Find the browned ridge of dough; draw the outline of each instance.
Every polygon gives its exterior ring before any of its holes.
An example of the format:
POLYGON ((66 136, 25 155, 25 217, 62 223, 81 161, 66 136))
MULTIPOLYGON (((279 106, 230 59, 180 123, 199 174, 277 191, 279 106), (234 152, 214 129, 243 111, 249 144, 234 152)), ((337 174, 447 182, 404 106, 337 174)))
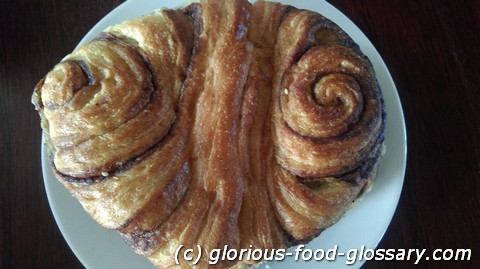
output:
MULTIPOLYGON (((175 263, 175 252, 181 244, 186 249, 201 246, 206 252, 226 246, 235 249, 279 249, 310 241, 322 231, 337 222, 351 204, 371 186, 376 174, 385 125, 385 115, 382 97, 372 65, 352 39, 334 23, 317 13, 271 2, 258 1, 252 5, 245 0, 203 0, 178 10, 166 9, 108 28, 95 39, 68 55, 36 85, 32 100, 41 117, 46 145, 57 177, 95 220, 104 227, 117 230, 136 252, 147 257, 159 268, 193 266, 191 261, 180 260, 180 266, 175 263)), ((220 261, 215 267, 228 268, 240 261, 220 261)), ((208 256, 204 255, 197 267, 209 267, 208 256)), ((243 258, 242 263, 256 263, 243 258)))

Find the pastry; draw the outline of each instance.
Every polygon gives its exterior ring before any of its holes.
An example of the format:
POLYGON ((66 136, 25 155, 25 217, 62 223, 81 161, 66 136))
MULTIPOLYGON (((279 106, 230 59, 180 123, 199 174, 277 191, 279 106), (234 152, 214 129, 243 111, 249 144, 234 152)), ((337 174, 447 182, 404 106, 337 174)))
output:
MULTIPOLYGON (((371 63, 351 38, 334 23, 317 13, 271 2, 235 0, 220 1, 202 0, 179 9, 166 9, 110 27, 89 43, 69 54, 36 85, 32 100, 40 115, 47 149, 55 175, 94 219, 105 228, 117 230, 134 251, 147 257, 159 268, 172 267, 210 267, 208 254, 197 262, 175 259, 177 250, 200 247, 208 253, 215 249, 281 249, 309 241, 339 220, 350 205, 370 187, 375 177, 383 139, 385 116, 382 97, 371 63)), ((243 257, 235 260, 221 260, 213 266, 221 268, 260 262, 243 257)))

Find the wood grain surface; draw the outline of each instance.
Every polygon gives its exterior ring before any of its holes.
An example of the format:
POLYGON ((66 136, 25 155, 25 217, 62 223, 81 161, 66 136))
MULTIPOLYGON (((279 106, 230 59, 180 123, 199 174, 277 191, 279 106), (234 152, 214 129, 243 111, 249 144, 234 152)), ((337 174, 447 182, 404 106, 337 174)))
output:
MULTIPOLYGON (((396 84, 403 106, 408 134, 408 156, 405 183, 396 213, 378 248, 392 249, 407 248, 424 248, 430 253, 437 249, 472 249, 471 261, 422 261, 418 268, 480 268, 480 74, 480 4, 478 0, 451 1, 447 0, 389 0, 328 0, 354 22, 374 44, 386 63, 396 84)), ((71 51, 94 24, 123 1, 117 0, 71 0, 67 1, 53 0, 0 0, 0 268, 83 268, 62 237, 49 207, 43 183, 40 160, 41 131, 38 115, 29 101, 34 86, 52 67, 71 51)), ((363 268, 414 268, 413 261, 368 261, 363 268)))

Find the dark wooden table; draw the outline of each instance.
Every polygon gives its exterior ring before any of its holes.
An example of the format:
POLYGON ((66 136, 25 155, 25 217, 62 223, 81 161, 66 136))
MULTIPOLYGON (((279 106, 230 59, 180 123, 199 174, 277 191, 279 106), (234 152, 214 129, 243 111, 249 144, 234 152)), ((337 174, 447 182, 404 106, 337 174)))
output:
MULTIPOLYGON (((480 268, 480 51, 480 2, 476 0, 453 1, 449 0, 388 0, 348 0, 329 0, 332 4, 347 15, 369 38, 379 51, 390 70, 403 103, 408 137, 408 159, 405 183, 399 204, 391 224, 378 248, 424 248, 430 252, 436 249, 472 249, 471 261, 455 262, 421 261, 420 268, 480 268)), ((81 264, 68 247, 58 229, 49 207, 41 174, 40 155, 41 132, 38 117, 29 101, 33 87, 64 55, 68 54, 95 23, 123 1, 117 0, 71 0, 67 1, 51 0, 2 0, 0 4, 0 268, 82 268, 81 264)), ((363 268, 414 268, 411 261, 369 261, 363 268)))

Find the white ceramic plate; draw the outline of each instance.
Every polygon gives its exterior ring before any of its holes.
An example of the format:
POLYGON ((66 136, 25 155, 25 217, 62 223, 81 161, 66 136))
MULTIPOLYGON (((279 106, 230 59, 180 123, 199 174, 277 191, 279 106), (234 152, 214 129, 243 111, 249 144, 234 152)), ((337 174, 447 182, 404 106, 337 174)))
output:
MULTIPOLYGON (((321 248, 325 250, 338 246, 338 251, 346 253, 351 249, 359 249, 363 246, 370 248, 375 248, 386 230, 395 211, 403 184, 406 162, 406 132, 401 104, 393 81, 381 57, 366 36, 343 14, 325 1, 313 0, 284 0, 283 3, 319 12, 339 25, 359 44, 362 50, 370 59, 377 73, 378 80, 383 91, 387 113, 386 139, 387 153, 381 159, 376 183, 373 188, 357 206, 349 211, 340 221, 306 246, 306 248, 316 250, 321 248)), ((56 179, 53 174, 45 150, 42 146, 42 162, 44 179, 49 202, 57 223, 69 246, 86 268, 100 268, 105 269, 154 268, 147 259, 136 254, 127 246, 116 232, 101 228, 83 209, 80 205, 56 179)), ((125 20, 147 14, 161 7, 177 7, 183 5, 184 0, 128 0, 111 12, 95 25, 78 45, 88 42, 104 29, 125 20)), ((261 268, 319 268, 318 262, 295 261, 292 256, 281 262, 262 263, 261 268)), ((334 262, 322 260, 323 266, 330 268, 347 268, 347 260, 346 256, 337 258, 334 262)), ((359 268, 365 261, 361 260, 348 268, 359 268)))

